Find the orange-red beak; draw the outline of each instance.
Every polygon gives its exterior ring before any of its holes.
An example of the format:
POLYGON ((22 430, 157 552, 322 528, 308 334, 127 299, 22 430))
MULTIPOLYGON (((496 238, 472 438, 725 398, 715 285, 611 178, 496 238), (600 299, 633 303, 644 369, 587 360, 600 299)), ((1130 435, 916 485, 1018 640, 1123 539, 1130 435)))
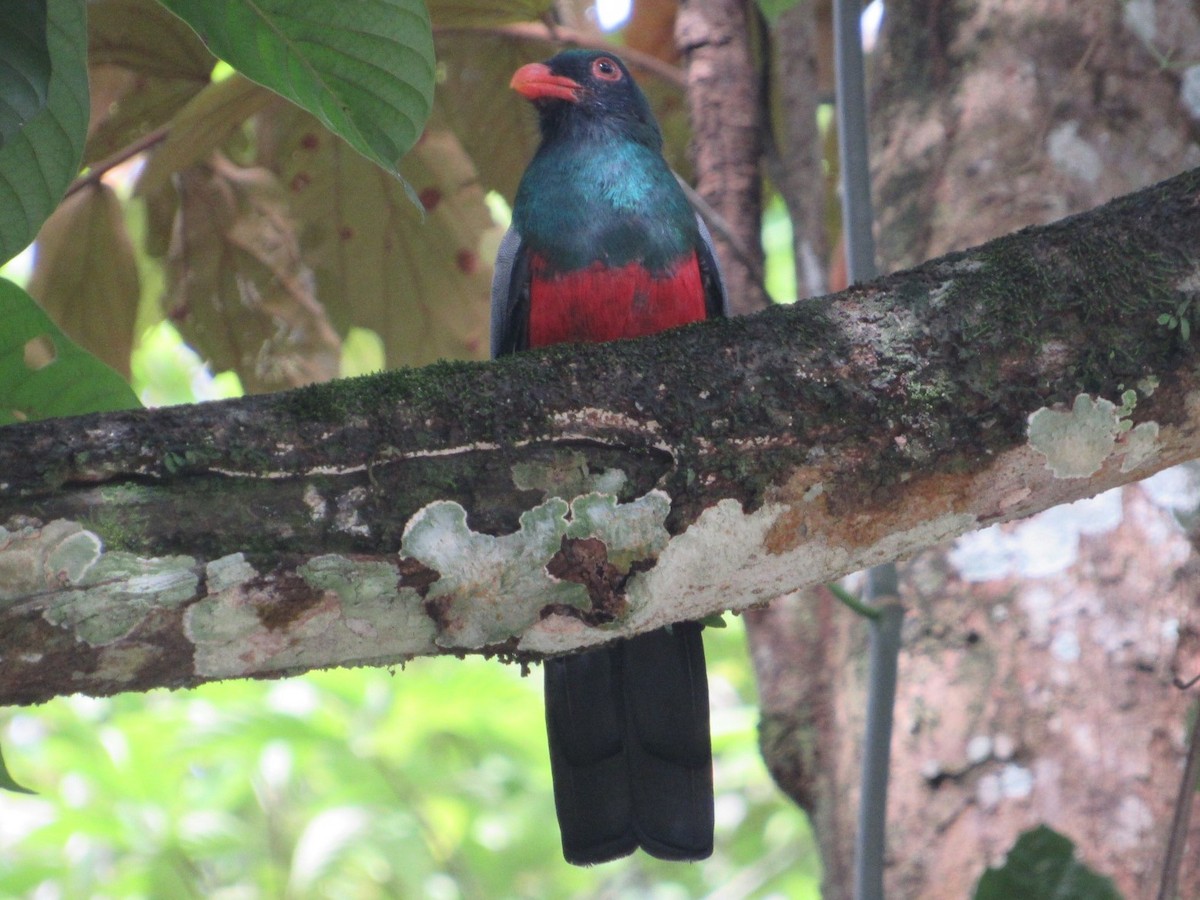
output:
POLYGON ((570 102, 576 102, 582 87, 579 83, 568 77, 554 74, 549 67, 542 63, 533 63, 522 66, 515 72, 510 82, 510 87, 529 100, 534 100, 551 98, 564 100, 570 102))

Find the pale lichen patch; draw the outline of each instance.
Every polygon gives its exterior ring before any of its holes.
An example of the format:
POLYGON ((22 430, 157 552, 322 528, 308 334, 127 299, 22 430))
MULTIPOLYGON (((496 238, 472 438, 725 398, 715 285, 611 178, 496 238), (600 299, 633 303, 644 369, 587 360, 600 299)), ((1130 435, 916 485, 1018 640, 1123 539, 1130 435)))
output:
POLYGON ((401 573, 394 563, 376 560, 357 560, 334 554, 315 557, 298 567, 291 583, 274 582, 254 570, 238 553, 208 564, 209 595, 188 608, 183 620, 184 634, 195 646, 194 665, 197 674, 207 677, 232 677, 258 671, 321 667, 349 662, 404 659, 429 650, 433 642, 433 626, 424 614, 419 593, 411 588, 397 588, 401 573), (362 652, 364 638, 370 640, 371 656, 365 659, 362 652))
MULTIPOLYGON (((789 504, 768 503, 748 514, 737 500, 726 499, 705 510, 686 531, 672 538, 659 555, 655 568, 634 575, 625 586, 631 612, 624 624, 642 630, 682 619, 698 619, 721 610, 768 602, 780 595, 837 576, 850 569, 897 557, 908 549, 942 541, 961 533, 975 524, 975 517, 965 513, 948 513, 903 532, 888 535, 868 547, 851 548, 831 545, 823 540, 804 541, 783 552, 773 552, 768 539, 774 525, 788 513, 789 504), (669 607, 660 598, 671 598, 669 607)), ((584 625, 551 615, 533 625, 522 640, 519 648, 541 652, 558 652, 578 644, 584 625)))
POLYGON ((442 501, 424 507, 407 523, 401 552, 437 573, 439 577, 429 585, 423 604, 438 624, 437 644, 447 647, 477 647, 502 643, 520 635, 540 620, 546 608, 591 608, 589 593, 582 584, 552 577, 546 569, 563 547, 564 539, 601 541, 608 563, 621 574, 628 573, 635 562, 654 559, 670 539, 664 525, 670 510, 669 496, 657 489, 628 503, 619 503, 615 496, 594 491, 574 498, 569 504, 557 496, 522 514, 518 531, 501 537, 477 533, 468 527, 465 510, 457 503, 442 501))
POLYGON ((568 525, 567 537, 580 539, 597 538, 606 545, 608 562, 623 573, 627 573, 635 561, 656 558, 669 541, 669 534, 664 525, 671 506, 669 497, 664 491, 655 490, 627 504, 619 504, 615 496, 593 492, 576 498, 571 502, 571 520, 568 525))
POLYGON ((1059 478, 1086 478, 1096 473, 1114 451, 1125 455, 1121 471, 1128 472, 1147 461, 1158 451, 1158 423, 1146 422, 1134 427, 1130 418, 1137 404, 1137 392, 1130 389, 1122 393, 1120 407, 1103 398, 1092 399, 1088 394, 1077 394, 1070 412, 1040 408, 1028 417, 1028 443, 1046 458, 1046 466, 1059 478))
POLYGON ((1046 458, 1046 465, 1058 478, 1082 478, 1090 476, 1099 470, 1114 448, 1120 429, 1120 421, 1115 404, 1102 398, 1094 400, 1086 394, 1078 394, 1070 412, 1040 408, 1028 417, 1028 437, 1030 445, 1046 458))
POLYGON ((11 530, 0 526, 0 605, 25 598, 35 593, 77 583, 101 556, 102 546, 99 537, 76 522, 61 519, 51 521, 43 526, 29 525, 11 530))
POLYGON ((75 584, 80 582, 91 568, 101 557, 103 546, 99 536, 90 531, 81 529, 67 536, 59 543, 48 551, 45 562, 47 574, 62 584, 75 584))
POLYGON ((207 563, 205 568, 207 589, 210 594, 221 592, 258 576, 257 570, 246 561, 244 554, 239 552, 215 559, 207 563))
POLYGON ((311 519, 316 523, 325 519, 328 513, 328 505, 321 493, 312 485, 310 484, 305 486, 302 498, 305 505, 309 510, 311 519))
POLYGON ((1144 422, 1135 427, 1124 437, 1124 459, 1121 466, 1121 472, 1126 473, 1135 470, 1145 462, 1154 457, 1158 450, 1159 425, 1155 422, 1144 422))
POLYGON ((513 485, 520 490, 534 490, 542 492, 543 498, 556 497, 566 499, 593 491, 616 494, 623 488, 627 480, 626 474, 619 469, 611 468, 599 473, 591 472, 586 455, 576 451, 560 451, 552 454, 548 459, 517 463, 512 468, 513 485))
POLYGON ((843 548, 828 548, 819 541, 782 554, 771 554, 766 546, 768 532, 787 508, 784 504, 766 504, 752 513, 746 514, 738 501, 726 499, 705 510, 687 530, 674 538, 660 556, 655 568, 630 580, 627 591, 636 620, 646 620, 655 616, 648 608, 652 597, 677 597, 684 601, 686 614, 703 617, 730 598, 758 595, 763 603, 775 598, 774 590, 763 596, 757 575, 765 570, 776 570, 781 559, 801 554, 809 557, 809 571, 816 556, 831 556, 842 559, 824 559, 824 565, 838 566, 849 557, 843 548))
POLYGON ((399 575, 397 566, 391 563, 371 560, 359 561, 336 555, 314 557, 298 569, 297 573, 314 588, 335 593, 340 600, 342 612, 338 628, 330 628, 321 638, 321 646, 334 658, 349 651, 366 636, 370 637, 374 649, 390 656, 406 657, 423 651, 433 644, 435 629, 425 613, 419 592, 411 588, 396 588, 399 575))
POLYGON ((126 552, 103 553, 78 582, 75 589, 59 593, 42 612, 43 617, 56 626, 73 629, 78 639, 92 646, 102 646, 126 637, 152 610, 183 605, 196 595, 199 585, 195 560, 188 556, 141 558, 126 552))
POLYGON ((370 536, 370 526, 363 521, 360 515, 360 508, 369 498, 367 490, 360 486, 354 486, 338 496, 336 502, 335 528, 339 531, 361 537, 370 536))
POLYGON ((425 598, 426 607, 436 611, 439 645, 449 647, 478 647, 503 642, 535 622, 544 606, 558 604, 587 608, 588 596, 582 585, 558 581, 546 573, 545 566, 559 550, 567 529, 568 502, 557 497, 521 514, 519 531, 495 537, 470 530, 463 506, 451 501, 437 501, 422 508, 407 522, 402 541, 402 555, 417 560, 441 576, 429 588, 425 598))
POLYGON ((0 527, 0 606, 21 602, 41 593, 48 597, 41 613, 44 619, 57 627, 72 629, 78 640, 92 646, 105 646, 127 636, 154 608, 180 605, 195 596, 199 582, 193 557, 177 556, 144 559, 127 552, 105 552, 100 538, 77 522, 61 519, 42 525, 29 525, 12 530, 0 527))
POLYGON ((273 628, 263 621, 262 608, 259 604, 261 596, 250 584, 234 584, 219 592, 211 594, 188 608, 183 619, 184 634, 195 646, 193 666, 197 675, 212 678, 243 676, 255 672, 285 669, 303 663, 313 666, 337 662, 316 650, 315 641, 337 621, 340 613, 336 596, 330 592, 291 616, 286 628, 273 628))
POLYGON ((120 684, 130 682, 143 667, 153 663, 161 653, 161 649, 153 645, 137 642, 123 642, 116 645, 101 648, 95 669, 91 673, 73 672, 73 678, 78 681, 88 681, 101 680, 120 684))

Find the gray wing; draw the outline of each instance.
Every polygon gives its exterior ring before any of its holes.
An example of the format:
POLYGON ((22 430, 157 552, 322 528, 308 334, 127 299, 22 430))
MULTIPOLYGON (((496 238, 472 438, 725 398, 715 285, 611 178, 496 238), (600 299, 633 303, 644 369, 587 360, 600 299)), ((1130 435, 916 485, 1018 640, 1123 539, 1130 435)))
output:
POLYGON ((696 219, 701 241, 697 254, 706 298, 706 309, 708 318, 726 317, 730 315, 728 298, 719 261, 715 250, 710 232, 700 216, 697 212, 696 219))
POLYGON ((500 245, 495 263, 491 292, 491 354, 493 358, 527 348, 529 278, 527 257, 520 235, 514 228, 509 228, 500 245))

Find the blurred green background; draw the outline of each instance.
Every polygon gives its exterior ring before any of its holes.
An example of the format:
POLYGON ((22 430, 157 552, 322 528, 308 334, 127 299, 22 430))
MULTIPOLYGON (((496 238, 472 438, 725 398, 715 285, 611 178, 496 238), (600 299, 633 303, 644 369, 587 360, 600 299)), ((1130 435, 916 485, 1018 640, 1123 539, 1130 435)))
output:
POLYGON ((402 671, 338 670, 271 683, 229 681, 192 690, 95 699, 76 696, 1 715, 0 740, 11 772, 37 796, 0 793, 0 896, 188 898, 509 898, 598 897, 818 898, 818 866, 804 815, 774 789, 757 750, 755 698, 739 620, 731 619, 728 628, 708 630, 716 784, 716 851, 710 860, 692 865, 658 862, 642 855, 588 870, 568 866, 559 852, 542 718, 540 667, 523 677, 518 668, 475 658, 417 659, 402 671))

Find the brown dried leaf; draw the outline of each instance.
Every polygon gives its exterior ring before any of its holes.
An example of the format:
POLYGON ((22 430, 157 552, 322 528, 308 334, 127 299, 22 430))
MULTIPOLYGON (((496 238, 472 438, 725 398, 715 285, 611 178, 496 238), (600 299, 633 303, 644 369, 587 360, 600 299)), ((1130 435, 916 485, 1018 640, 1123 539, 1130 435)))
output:
POLYGON ((487 355, 489 297, 492 260, 499 240, 472 162, 449 130, 433 122, 401 165, 401 173, 419 194, 427 212, 423 219, 407 197, 400 182, 358 155, 310 116, 283 102, 270 105, 257 119, 261 161, 277 173, 290 192, 292 208, 299 221, 301 247, 317 278, 318 293, 342 334, 353 324, 372 329, 383 339, 389 366, 426 364, 440 358, 481 358, 487 355))
POLYGON ((240 168, 215 155, 211 163, 186 170, 178 176, 180 203, 168 260, 169 314, 189 342, 218 369, 234 368, 247 392, 275 391, 337 376, 341 343, 315 294, 313 274, 302 259, 285 192, 271 172, 261 168, 240 168))
POLYGON ((135 188, 138 194, 155 193, 163 188, 170 176, 208 158, 213 151, 221 147, 233 132, 275 97, 272 92, 240 75, 235 75, 208 85, 188 102, 169 122, 169 132, 164 142, 152 150, 135 188))
POLYGON ((155 0, 91 0, 88 4, 88 60, 101 64, 117 65, 146 75, 167 78, 184 78, 206 82, 216 60, 207 49, 194 30, 155 0))
POLYGON ((92 163, 115 152, 163 123, 208 83, 215 59, 190 27, 153 0, 94 0, 88 4, 89 77, 92 93, 92 116, 84 160, 92 163))
POLYGON ((150 192, 142 192, 141 197, 144 204, 146 217, 144 241, 145 252, 154 259, 161 259, 168 253, 173 234, 175 220, 178 209, 179 196, 175 186, 171 181, 167 181, 157 190, 150 192))
POLYGON ((138 274, 132 246, 127 233, 121 205, 114 192, 104 184, 95 184, 66 197, 38 233, 36 263, 27 290, 68 336, 129 379, 134 320, 140 296, 138 274))

